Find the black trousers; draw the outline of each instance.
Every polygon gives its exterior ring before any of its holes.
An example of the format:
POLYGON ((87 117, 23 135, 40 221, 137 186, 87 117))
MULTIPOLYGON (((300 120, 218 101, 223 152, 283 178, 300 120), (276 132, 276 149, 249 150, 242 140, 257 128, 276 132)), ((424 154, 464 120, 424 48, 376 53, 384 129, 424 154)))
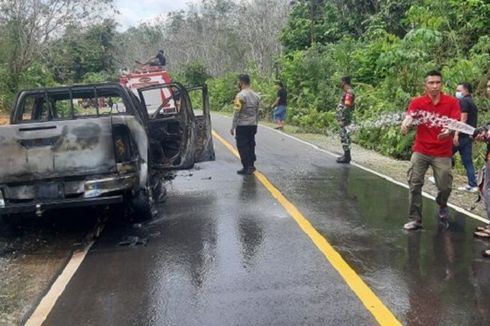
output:
POLYGON ((257 126, 237 126, 236 131, 236 138, 237 148, 241 158, 241 162, 244 168, 248 168, 253 167, 256 160, 255 149, 256 142, 255 141, 255 135, 257 131, 257 126))

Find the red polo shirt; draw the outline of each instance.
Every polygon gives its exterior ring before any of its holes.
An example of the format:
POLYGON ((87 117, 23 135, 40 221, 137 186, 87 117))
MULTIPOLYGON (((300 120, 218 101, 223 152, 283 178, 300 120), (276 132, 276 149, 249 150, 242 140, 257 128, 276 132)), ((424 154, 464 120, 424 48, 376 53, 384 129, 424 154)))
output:
MULTIPOLYGON (((431 156, 442 157, 451 157, 453 154, 452 150, 453 146, 453 141, 451 136, 443 140, 438 140, 437 137, 442 131, 442 127, 432 127, 426 124, 422 124, 417 126, 416 136, 412 151, 431 156)), ((437 114, 441 116, 446 116, 453 119, 460 120, 460 115, 461 117, 459 102, 455 97, 449 96, 441 93, 440 100, 435 106, 429 96, 426 95, 412 99, 407 112, 412 113, 418 111, 426 111, 437 114)))

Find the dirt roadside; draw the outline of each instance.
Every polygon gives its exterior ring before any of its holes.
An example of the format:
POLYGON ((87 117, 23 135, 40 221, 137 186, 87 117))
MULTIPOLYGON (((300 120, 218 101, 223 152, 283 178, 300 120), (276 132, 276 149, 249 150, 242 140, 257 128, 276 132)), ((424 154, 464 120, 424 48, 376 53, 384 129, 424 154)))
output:
MULTIPOLYGON (((388 176, 401 183, 407 184, 406 175, 409 163, 408 161, 402 161, 387 157, 371 150, 366 149, 353 143, 352 148, 352 157, 354 162, 379 173, 388 176)), ((454 171, 453 189, 449 202, 481 217, 487 218, 484 205, 481 201, 475 204, 478 195, 474 193, 469 193, 457 190, 458 187, 465 185, 467 181, 466 177, 454 171)), ((291 126, 286 126, 284 132, 300 139, 306 141, 326 150, 340 155, 342 150, 339 138, 334 136, 328 136, 317 134, 302 133, 297 127, 291 126)), ((426 181, 423 190, 433 196, 436 196, 437 190, 434 184, 427 179, 433 174, 430 169, 426 176, 426 181)), ((261 122, 264 126, 273 127, 274 124, 266 122, 261 122)))
POLYGON ((9 116, 4 114, 0 113, 0 125, 4 125, 9 123, 9 116))

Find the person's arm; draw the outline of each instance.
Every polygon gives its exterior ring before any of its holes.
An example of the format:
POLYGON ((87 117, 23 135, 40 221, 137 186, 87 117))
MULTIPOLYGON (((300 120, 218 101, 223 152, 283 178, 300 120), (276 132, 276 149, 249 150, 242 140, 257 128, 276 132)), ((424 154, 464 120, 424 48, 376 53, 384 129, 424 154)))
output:
POLYGON ((155 61, 156 58, 157 60, 156 56, 153 56, 149 58, 143 62, 139 62, 139 64, 144 65, 149 65, 155 61))
MULTIPOLYGON (((471 108, 470 107, 468 102, 466 101, 461 101, 460 103, 459 101, 461 112, 461 122, 467 123, 468 119, 468 114, 471 108)), ((454 145, 457 146, 459 145, 459 133, 457 130, 454 135, 454 145)))
POLYGON ((473 133, 473 138, 478 141, 487 142, 490 140, 490 122, 488 122, 482 127, 480 127, 476 128, 474 134, 473 133))
POLYGON ((417 110, 414 104, 414 101, 412 100, 409 105, 406 112, 405 117, 405 118, 402 123, 400 129, 400 131, 402 135, 406 135, 408 132, 412 124, 413 119, 412 115, 416 113, 415 111, 417 110))
MULTIPOLYGON (((452 108, 449 115, 449 118, 452 119, 459 121, 461 120, 461 109, 459 103, 460 102, 456 100, 452 106, 452 108)), ((446 139, 452 135, 453 133, 454 132, 447 128, 444 128, 438 136, 437 139, 442 140, 446 139)), ((453 142, 454 144, 454 139, 453 142)))
POLYGON ((274 102, 271 106, 274 108, 275 107, 279 104, 280 101, 282 96, 284 96, 284 92, 282 88, 278 90, 275 101, 274 102))
MULTIPOLYGON (((456 146, 460 145, 459 144, 459 131, 456 131, 453 138, 453 144, 456 146)), ((462 112, 461 115, 461 122, 462 122, 466 123, 468 120, 468 113, 466 112, 462 112)))
POLYGON ((257 108, 256 117, 256 121, 257 125, 258 125, 260 117, 261 101, 260 96, 259 98, 259 102, 257 108))
POLYGON ((281 97, 276 97, 276 98, 272 105, 270 106, 274 108, 275 107, 278 105, 280 98, 281 97))
POLYGON ((235 98, 234 103, 234 114, 233 118, 232 127, 230 131, 230 133, 232 136, 236 133, 235 132, 237 125, 240 112, 243 106, 243 104, 242 100, 238 94, 235 98))

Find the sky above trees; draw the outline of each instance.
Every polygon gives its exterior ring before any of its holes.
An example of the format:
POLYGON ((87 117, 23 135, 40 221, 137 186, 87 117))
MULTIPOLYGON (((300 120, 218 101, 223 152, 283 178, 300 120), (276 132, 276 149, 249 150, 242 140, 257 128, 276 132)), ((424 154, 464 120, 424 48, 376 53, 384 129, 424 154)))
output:
POLYGON ((120 25, 117 30, 123 31, 130 27, 135 26, 143 22, 150 21, 162 15, 166 15, 170 12, 179 11, 177 10, 187 9, 190 4, 196 4, 201 2, 203 0, 186 0, 182 1, 168 0, 140 0, 136 1, 132 0, 117 0, 113 3, 120 14, 116 16, 116 20, 120 25))

